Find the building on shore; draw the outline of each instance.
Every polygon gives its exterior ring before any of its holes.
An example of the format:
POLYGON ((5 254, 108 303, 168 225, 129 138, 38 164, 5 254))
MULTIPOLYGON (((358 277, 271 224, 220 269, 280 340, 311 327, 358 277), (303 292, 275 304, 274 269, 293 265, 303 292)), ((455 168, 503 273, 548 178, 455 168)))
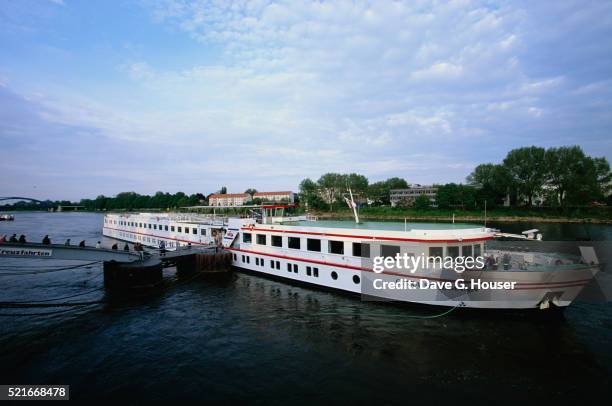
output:
POLYGON ((295 201, 295 196, 293 192, 289 191, 281 191, 277 192, 258 192, 253 195, 253 199, 260 199, 264 202, 276 202, 280 203, 281 202, 293 204, 295 201))
POLYGON ((211 194, 209 197, 209 206, 242 206, 250 201, 250 196, 245 193, 239 193, 237 194, 211 194))
POLYGON ((291 204, 295 202, 295 196, 293 192, 289 191, 282 191, 278 192, 258 192, 254 194, 252 198, 249 194, 245 193, 225 194, 211 194, 209 197, 209 206, 240 206, 248 204, 252 202, 252 200, 258 200, 262 202, 287 203, 291 204))
POLYGON ((424 195, 429 197, 432 206, 436 207, 436 196, 438 189, 436 186, 415 184, 410 187, 402 189, 390 189, 390 201, 392 207, 401 206, 412 206, 418 196, 424 195))

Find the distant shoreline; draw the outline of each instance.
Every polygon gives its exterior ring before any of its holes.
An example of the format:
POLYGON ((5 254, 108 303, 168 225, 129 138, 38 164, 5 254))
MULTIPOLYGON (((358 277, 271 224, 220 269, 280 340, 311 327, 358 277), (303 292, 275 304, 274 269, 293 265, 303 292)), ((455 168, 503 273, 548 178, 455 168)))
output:
MULTIPOLYGON (((514 223, 538 222, 543 223, 563 223, 606 224, 612 224, 612 219, 594 218, 587 217, 583 218, 553 217, 529 216, 491 216, 487 215, 487 222, 514 223)), ((387 215, 365 214, 359 214, 360 219, 374 221, 415 221, 452 222, 452 216, 440 215, 441 216, 431 215, 387 215)), ((352 220, 353 216, 349 214, 333 213, 318 213, 314 214, 320 219, 325 220, 352 220)), ((473 222, 484 223, 484 216, 464 215, 455 214, 454 220, 457 222, 473 222)))
MULTIPOLYGON (((536 222, 545 223, 606 224, 612 224, 612 217, 608 218, 602 217, 601 218, 586 216, 566 217, 527 215, 523 216, 511 215, 487 214, 487 222, 516 223, 536 222)), ((448 223, 453 221, 452 213, 428 214, 400 213, 367 213, 365 208, 364 212, 359 213, 360 219, 374 221, 418 221, 441 222, 448 223)), ((323 220, 353 220, 352 212, 341 210, 343 211, 325 212, 316 211, 309 213, 323 220)), ((103 214, 109 212, 126 212, 135 211, 164 213, 168 211, 161 209, 136 209, 132 210, 120 209, 115 210, 103 211, 80 210, 76 211, 65 211, 60 213, 98 213, 103 214)), ((457 222, 469 222, 484 223, 484 215, 464 214, 455 213, 454 220, 457 222)), ((14 214, 38 212, 39 213, 49 213, 53 214, 58 212, 49 212, 42 210, 12 210, 1 212, 14 214)))

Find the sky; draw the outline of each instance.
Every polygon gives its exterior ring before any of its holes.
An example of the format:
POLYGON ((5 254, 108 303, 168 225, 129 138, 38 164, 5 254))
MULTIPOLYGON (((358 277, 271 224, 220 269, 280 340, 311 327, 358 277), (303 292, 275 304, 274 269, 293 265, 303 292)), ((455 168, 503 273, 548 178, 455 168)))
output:
POLYGON ((211 193, 226 185, 230 193, 248 189, 297 191, 300 180, 330 172, 365 174, 371 182, 397 176, 417 184, 460 182, 480 163, 501 162, 508 151, 521 146, 580 145, 588 155, 612 159, 612 1, 471 1, 344 1, 114 0, 2 0, 0 4, 0 195, 75 200, 125 191, 211 193))

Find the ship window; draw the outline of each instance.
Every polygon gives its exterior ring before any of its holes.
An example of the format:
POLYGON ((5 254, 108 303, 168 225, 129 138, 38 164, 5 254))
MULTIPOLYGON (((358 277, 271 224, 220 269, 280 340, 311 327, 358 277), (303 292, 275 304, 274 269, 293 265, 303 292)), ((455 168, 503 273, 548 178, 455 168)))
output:
POLYGON ((462 256, 465 257, 471 257, 472 255, 472 246, 470 245, 466 245, 462 246, 462 256))
POLYGON ((313 275, 314 277, 318 277, 319 275, 318 268, 314 267, 316 268, 313 268, 313 275))
POLYGON ((248 256, 245 258, 247 259, 247 263, 250 263, 250 257, 248 256))
POLYGON ((179 233, 182 232, 182 227, 177 227, 177 230, 179 233))
POLYGON ((299 237, 288 237, 288 248, 295 249, 300 249, 301 246, 299 237))
POLYGON ((312 270, 313 269, 309 266, 306 267, 306 272, 307 276, 311 276, 312 270))
POLYGON ((338 274, 334 271, 331 272, 331 277, 333 280, 337 280, 338 278, 338 274))
POLYGON ((153 229, 156 230, 157 230, 157 225, 153 225, 153 229))
POLYGON ((307 250, 310 251, 321 251, 321 240, 317 239, 309 239, 311 238, 307 239, 307 250))
POLYGON ((233 254, 233 257, 234 261, 237 261, 237 255, 235 254, 233 254))
POLYGON ((205 237, 206 233, 206 229, 201 229, 201 235, 204 235, 205 237))
POLYGON ((294 273, 298 273, 298 266, 299 265, 295 264, 293 266, 293 271, 294 273))
POLYGON ((344 254, 344 243, 345 242, 341 241, 330 240, 329 243, 329 252, 335 254, 344 254))
POLYGON ((266 245, 267 243, 266 235, 264 234, 256 234, 256 238, 257 244, 262 245, 266 245))
POLYGON ((185 231, 183 231, 187 234, 189 234, 189 228, 187 227, 185 227, 185 231))
POLYGON ((385 245, 381 245, 381 256, 384 257, 390 257, 395 258, 397 254, 401 253, 400 252, 400 248, 399 246, 385 245))
POLYGON ((148 228, 151 229, 152 228, 152 224, 148 224, 148 228))
POLYGON ((273 260, 270 260, 270 266, 273 270, 275 265, 273 260))
POLYGON ((481 245, 479 244, 475 244, 473 247, 473 253, 474 257, 477 257, 481 255, 481 245))
POLYGON ((170 228, 173 233, 175 230, 175 226, 171 226, 170 228))
POLYGON ((192 234, 195 234, 193 235, 197 234, 197 228, 193 228, 192 230, 192 234))
POLYGON ((256 258, 256 265, 259 265, 259 258, 256 258))
POLYGON ((252 241, 252 237, 251 233, 243 233, 243 243, 251 243, 252 241))
POLYGON ((353 281, 355 284, 359 284, 360 282, 360 277, 358 275, 354 275, 352 279, 353 279, 353 281))
POLYGON ((360 257, 369 258, 370 254, 370 244, 364 243, 355 243, 355 241, 352 245, 353 251, 353 256, 358 257, 360 257))
POLYGON ((271 245, 277 247, 282 247, 282 236, 272 235, 271 238, 271 245))
POLYGON ((457 246, 451 246, 447 247, 447 256, 454 258, 458 257, 459 255, 459 247, 457 246))
POLYGON ((287 271, 290 272, 292 271, 292 264, 288 263, 287 264, 287 271))
POLYGON ((241 256, 242 262, 245 262, 245 256, 243 255, 241 256))
POLYGON ((443 248, 441 247, 429 247, 429 255, 428 259, 431 263, 432 260, 433 262, 435 257, 442 258, 443 256, 443 248))
POLYGON ((280 270, 280 261, 276 261, 276 269, 279 270, 280 270))

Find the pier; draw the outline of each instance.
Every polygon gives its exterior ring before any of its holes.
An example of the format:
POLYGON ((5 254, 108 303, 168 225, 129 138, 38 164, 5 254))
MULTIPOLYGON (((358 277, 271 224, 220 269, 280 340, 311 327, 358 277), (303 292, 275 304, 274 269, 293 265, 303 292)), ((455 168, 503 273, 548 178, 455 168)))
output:
POLYGON ((2 243, 0 247, 0 258, 13 258, 46 259, 103 262, 104 286, 108 289, 117 289, 151 287, 162 282, 164 268, 176 266, 177 272, 184 273, 208 272, 213 273, 225 272, 231 267, 231 255, 228 251, 215 247, 182 248, 176 251, 161 253, 116 250, 101 248, 54 244, 22 243, 2 243))

